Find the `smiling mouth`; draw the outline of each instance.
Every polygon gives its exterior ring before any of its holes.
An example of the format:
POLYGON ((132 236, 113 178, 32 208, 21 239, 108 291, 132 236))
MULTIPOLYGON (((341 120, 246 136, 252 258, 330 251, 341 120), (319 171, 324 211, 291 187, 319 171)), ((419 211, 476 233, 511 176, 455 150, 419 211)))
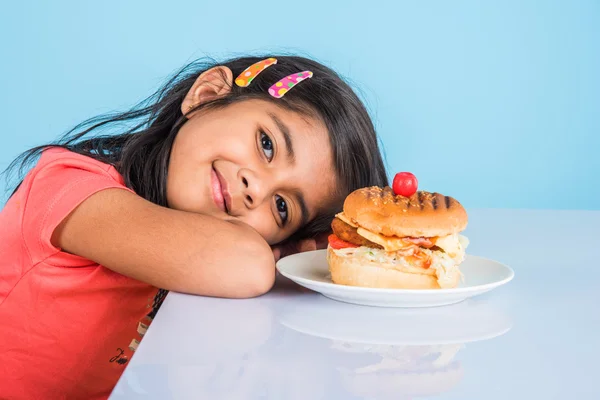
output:
POLYGON ((227 183, 223 177, 213 166, 211 172, 211 183, 212 189, 213 199, 218 208, 228 214, 231 208, 231 197, 228 190, 227 183))

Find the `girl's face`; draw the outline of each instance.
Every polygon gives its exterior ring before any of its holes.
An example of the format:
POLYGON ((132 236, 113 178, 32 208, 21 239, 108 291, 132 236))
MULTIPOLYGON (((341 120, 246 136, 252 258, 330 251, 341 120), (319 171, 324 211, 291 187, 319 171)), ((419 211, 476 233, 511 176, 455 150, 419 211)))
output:
POLYGON ((318 210, 328 206, 331 201, 336 182, 328 133, 322 122, 282 108, 270 102, 259 100, 250 100, 232 104, 221 109, 201 111, 192 114, 179 131, 172 148, 167 183, 167 200, 170 208, 211 215, 223 219, 235 218, 251 226, 271 244, 282 241, 315 216, 318 210))

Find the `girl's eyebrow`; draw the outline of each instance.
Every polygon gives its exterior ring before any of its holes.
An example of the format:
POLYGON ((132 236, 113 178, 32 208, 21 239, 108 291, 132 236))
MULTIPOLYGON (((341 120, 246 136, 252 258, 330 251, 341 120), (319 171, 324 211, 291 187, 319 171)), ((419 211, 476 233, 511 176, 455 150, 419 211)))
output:
POLYGON ((293 165, 295 162, 295 157, 292 138, 291 137, 290 131, 287 125, 282 121, 273 113, 267 113, 271 118, 281 133, 284 138, 287 156, 289 162, 293 165))

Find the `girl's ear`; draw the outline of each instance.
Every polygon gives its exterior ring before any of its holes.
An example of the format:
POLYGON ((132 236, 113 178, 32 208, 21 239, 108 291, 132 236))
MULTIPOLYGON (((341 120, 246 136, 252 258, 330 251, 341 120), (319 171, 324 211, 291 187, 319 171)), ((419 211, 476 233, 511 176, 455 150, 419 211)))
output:
POLYGON ((200 74, 186 95, 181 105, 181 111, 185 116, 190 110, 199 105, 226 95, 231 92, 233 81, 233 76, 232 72, 228 67, 222 66, 216 66, 200 74))

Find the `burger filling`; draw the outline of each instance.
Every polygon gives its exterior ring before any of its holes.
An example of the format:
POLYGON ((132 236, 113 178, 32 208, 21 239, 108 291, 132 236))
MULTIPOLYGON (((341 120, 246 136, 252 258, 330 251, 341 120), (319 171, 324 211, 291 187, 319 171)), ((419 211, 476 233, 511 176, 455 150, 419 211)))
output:
POLYGON ((382 267, 401 269, 406 272, 436 274, 440 288, 451 286, 459 273, 458 265, 464 260, 465 250, 468 245, 468 239, 462 235, 456 234, 438 237, 389 237, 366 230, 351 221, 341 213, 337 215, 332 224, 334 234, 330 236, 329 245, 338 256, 346 256, 361 257, 382 267))

